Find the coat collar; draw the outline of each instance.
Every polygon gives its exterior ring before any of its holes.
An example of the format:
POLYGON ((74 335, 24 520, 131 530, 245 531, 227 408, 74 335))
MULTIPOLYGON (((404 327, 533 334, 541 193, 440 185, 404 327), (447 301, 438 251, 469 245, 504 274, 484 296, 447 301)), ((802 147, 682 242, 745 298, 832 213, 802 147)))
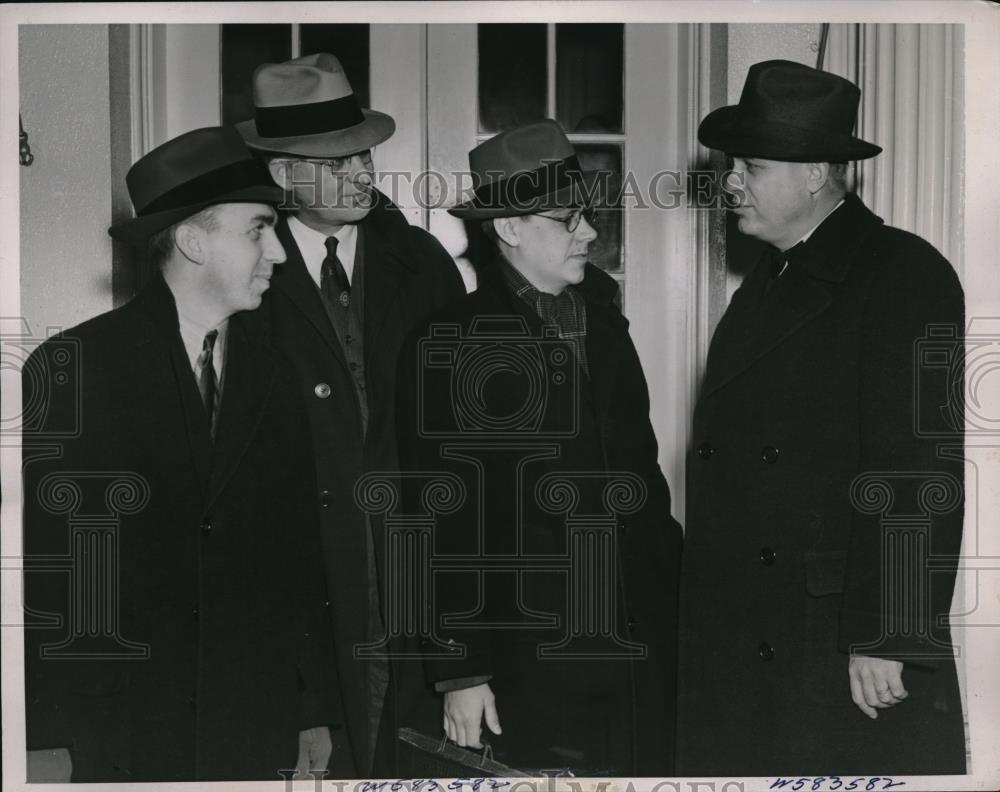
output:
POLYGON ((158 369, 153 375, 161 378, 163 389, 175 392, 181 403, 194 468, 203 486, 204 507, 207 512, 234 472, 250 444, 265 410, 275 377, 275 358, 266 323, 266 314, 260 310, 235 314, 229 320, 222 398, 214 443, 196 382, 180 336, 176 303, 172 293, 161 275, 157 274, 135 299, 134 306, 152 325, 153 333, 138 334, 139 346, 137 353, 144 359, 156 359, 147 346, 152 344, 166 349, 170 364, 170 371, 158 369))
MULTIPOLYGON (((603 421, 611 404, 618 364, 623 359, 622 346, 627 338, 627 323, 614 302, 619 288, 615 279, 588 262, 584 280, 576 287, 585 300, 587 319, 586 345, 591 393, 598 421, 603 421)), ((478 301, 486 302, 482 309, 523 316, 536 337, 541 335, 542 323, 536 312, 509 289, 497 261, 492 261, 480 272, 480 285, 476 293, 478 301)))
MULTIPOLYGON (((376 192, 377 201, 370 213, 359 225, 355 267, 363 267, 364 287, 364 324, 366 357, 370 357, 386 320, 392 312, 394 303, 403 296, 405 283, 404 272, 416 272, 418 264, 411 245, 410 227, 399 208, 380 192, 376 192)), ((272 282, 274 288, 286 295, 315 328, 345 368, 347 364, 315 283, 309 275, 285 218, 281 218, 277 227, 277 233, 288 258, 279 268, 272 282)))
POLYGON ((800 266, 790 269, 773 287, 773 291, 764 297, 765 285, 770 275, 764 254, 734 295, 731 304, 717 326, 710 348, 699 401, 729 383, 825 311, 833 301, 832 288, 845 280, 856 260, 856 255, 865 239, 884 222, 867 209, 855 194, 847 194, 843 205, 829 215, 810 237, 795 260, 800 266))

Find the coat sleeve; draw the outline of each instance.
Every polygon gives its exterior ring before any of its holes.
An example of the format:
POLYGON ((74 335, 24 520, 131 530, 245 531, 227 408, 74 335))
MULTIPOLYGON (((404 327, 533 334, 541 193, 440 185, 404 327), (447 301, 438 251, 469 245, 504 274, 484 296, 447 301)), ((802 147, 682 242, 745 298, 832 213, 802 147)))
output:
MULTIPOLYGON (((451 412, 451 394, 438 392, 420 377, 423 343, 430 338, 432 322, 427 321, 408 337, 401 350, 397 383, 397 428, 401 470, 404 474, 404 509, 411 514, 424 513, 421 490, 426 481, 444 475, 460 482, 465 495, 462 505, 453 513, 437 515, 433 529, 433 551, 435 556, 461 554, 474 555, 476 550, 478 512, 476 506, 480 482, 473 466, 443 457, 440 439, 425 431, 428 426, 448 425, 451 412)), ((445 572, 431 578, 430 633, 421 637, 421 650, 428 681, 434 684, 444 681, 493 676, 490 631, 446 628, 441 620, 444 615, 468 612, 481 604, 475 583, 479 579, 471 572, 445 572)))
POLYGON ((953 591, 963 523, 963 406, 962 402, 964 302, 961 286, 951 266, 931 246, 913 235, 886 227, 863 265, 873 270, 859 343, 860 460, 851 493, 852 518, 839 635, 840 650, 922 664, 936 657, 951 657, 947 619, 953 591), (944 351, 944 357, 928 358, 923 353, 933 326, 945 334, 933 346, 944 351), (910 521, 904 526, 885 519, 904 515, 910 521))
MULTIPOLYGON (((45 655, 46 648, 58 644, 71 635, 70 588, 70 532, 68 516, 51 507, 53 498, 41 492, 47 477, 94 469, 94 434, 99 431, 94 411, 85 411, 80 399, 96 385, 82 370, 81 340, 61 335, 43 344, 31 355, 22 372, 23 418, 23 527, 25 654, 26 734, 28 750, 71 747, 78 736, 95 727, 84 706, 88 698, 100 695, 104 686, 94 665, 45 655), (56 383, 60 371, 78 372, 66 382, 56 383), (54 363, 65 355, 69 363, 54 363)), ((74 485, 69 484, 59 490, 69 498, 74 485)))

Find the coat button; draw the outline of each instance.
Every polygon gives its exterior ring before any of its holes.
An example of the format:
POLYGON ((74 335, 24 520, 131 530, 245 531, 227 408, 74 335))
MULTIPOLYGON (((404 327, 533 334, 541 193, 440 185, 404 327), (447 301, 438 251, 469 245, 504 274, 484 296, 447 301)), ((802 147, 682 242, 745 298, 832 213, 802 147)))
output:
POLYGON ((630 632, 634 632, 638 624, 638 622, 634 617, 630 616, 627 620, 627 627, 630 632))
POLYGON ((200 526, 200 530, 203 535, 207 535, 211 533, 213 527, 210 521, 204 521, 200 526))
POLYGON ((192 611, 192 615, 196 622, 199 618, 199 609, 195 607, 192 611))
POLYGON ((331 388, 327 383, 321 382, 314 387, 314 392, 317 397, 321 399, 327 399, 331 394, 331 388))
POLYGON ((715 450, 711 444, 707 442, 703 442, 697 449, 697 453, 700 458, 704 460, 707 460, 711 458, 715 451, 715 450))
POLYGON ((191 709, 196 709, 197 705, 197 700, 196 696, 192 695, 188 697, 188 703, 191 709))
POLYGON ((760 562, 766 566, 769 566, 773 564, 776 558, 776 554, 774 550, 769 547, 765 547, 760 549, 760 562))
POLYGON ((328 508, 329 506, 330 499, 328 490, 323 490, 321 493, 321 504, 323 508, 328 508))
POLYGON ((761 642, 758 648, 758 654, 763 661, 769 661, 773 659, 774 655, 774 650, 772 646, 765 642, 761 642))
POLYGON ((772 446, 764 446, 761 451, 761 458, 764 463, 768 464, 772 464, 777 461, 779 454, 779 449, 772 446))

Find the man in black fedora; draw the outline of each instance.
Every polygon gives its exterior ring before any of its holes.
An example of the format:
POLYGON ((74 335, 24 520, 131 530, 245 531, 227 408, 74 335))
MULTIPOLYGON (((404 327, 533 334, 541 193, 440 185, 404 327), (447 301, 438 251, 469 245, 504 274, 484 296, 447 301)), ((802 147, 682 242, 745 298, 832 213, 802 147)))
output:
MULTIPOLYGON (((500 761, 524 771, 565 770, 577 775, 670 775, 673 768, 677 581, 681 532, 670 514, 670 491, 658 463, 646 382, 626 321, 617 306, 618 284, 588 262, 588 249, 597 236, 591 201, 602 194, 602 174, 582 173, 573 147, 555 121, 548 120, 505 131, 471 150, 469 157, 475 188, 472 198, 449 211, 459 218, 480 222, 496 254, 481 267, 479 290, 430 317, 411 338, 400 357, 400 445, 410 482, 434 473, 455 484, 459 506, 436 517, 433 558, 451 566, 434 572, 431 630, 424 640, 425 665, 442 698, 445 734, 460 746, 479 747, 483 733, 500 761)), ((411 496, 412 509, 428 507, 411 496)))
POLYGON ((843 775, 965 773, 963 719, 948 623, 963 521, 961 458, 938 453, 936 435, 962 443, 961 355, 950 360, 959 395, 949 401, 932 378, 921 376, 920 342, 938 325, 962 348, 963 291, 952 267, 932 246, 912 234, 886 226, 846 186, 846 162, 875 157, 882 149, 853 135, 861 91, 839 76, 783 60, 752 65, 739 104, 714 110, 700 123, 699 140, 733 158, 728 182, 740 231, 769 245, 736 293, 715 332, 695 413, 688 473, 690 490, 682 581, 677 772, 690 775, 843 775))
POLYGON ((309 434, 306 412, 288 367, 274 348, 264 312, 257 311, 275 268, 286 257, 273 229, 281 192, 231 127, 191 130, 155 149, 135 163, 125 177, 136 215, 109 228, 113 237, 147 247, 158 274, 131 302, 51 338, 32 355, 24 369, 25 414, 37 422, 24 430, 25 596, 29 627, 25 637, 27 743, 35 758, 68 749, 73 782, 272 780, 298 767, 324 769, 329 755, 329 727, 337 722, 333 653, 322 567, 311 550, 319 540, 313 461, 300 451, 309 434))
POLYGON ((297 385, 307 401, 317 473, 323 555, 332 596, 336 646, 346 722, 346 741, 335 741, 332 771, 339 777, 393 774, 392 752, 375 751, 380 730, 387 749, 394 745, 396 713, 409 707, 395 696, 399 674, 419 672, 418 663, 402 663, 390 669, 386 657, 361 656, 358 651, 364 644, 377 644, 385 635, 381 588, 385 588, 383 521, 369 518, 354 499, 355 485, 366 472, 398 469, 394 422, 396 360, 403 337, 429 311, 465 293, 455 262, 429 233, 408 223, 400 210, 372 186, 372 149, 393 135, 396 123, 386 114, 360 107, 337 57, 322 53, 259 67, 253 78, 255 118, 237 126, 249 145, 266 161, 274 182, 286 191, 286 204, 276 231, 288 255, 268 297, 278 344, 295 366, 297 385))

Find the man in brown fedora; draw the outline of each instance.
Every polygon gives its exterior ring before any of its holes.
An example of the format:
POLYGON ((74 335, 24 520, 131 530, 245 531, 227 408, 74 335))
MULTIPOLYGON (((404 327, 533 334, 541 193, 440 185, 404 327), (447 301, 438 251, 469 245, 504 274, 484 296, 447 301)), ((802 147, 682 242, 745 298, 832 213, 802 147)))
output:
POLYGON ((111 236, 147 247, 157 274, 131 302, 50 339, 31 356, 24 369, 25 415, 41 416, 24 432, 25 600, 30 628, 26 630, 26 727, 31 760, 61 755, 67 759, 54 779, 93 782, 279 780, 296 767, 324 769, 329 755, 329 726, 337 722, 332 641, 321 565, 307 549, 319 542, 313 461, 300 452, 309 432, 305 408, 287 365, 274 349, 265 313, 256 310, 284 253, 273 228, 282 194, 233 128, 207 128, 190 131, 156 148, 134 164, 126 178, 136 216, 111 226, 111 236))
POLYGON ((445 734, 460 746, 480 747, 483 728, 497 760, 529 772, 563 770, 578 775, 671 775, 673 767, 677 582, 681 533, 670 513, 670 491, 658 463, 645 376, 617 303, 618 284, 588 262, 588 249, 598 234, 590 201, 601 194, 601 174, 582 172, 572 145, 556 122, 548 120, 505 131, 471 150, 469 157, 475 188, 472 198, 449 211, 459 218, 480 222, 496 254, 482 264, 479 290, 429 318, 411 338, 399 360, 401 451, 412 482, 432 473, 455 484, 457 507, 436 517, 433 557, 451 565, 435 572, 431 630, 424 640, 425 665, 442 699, 445 734))
POLYGON ((269 300, 279 345, 295 366, 297 385, 307 401, 317 470, 323 556, 331 593, 347 742, 335 741, 332 772, 341 778, 393 774, 392 753, 375 752, 380 729, 387 749, 394 745, 396 711, 407 706, 397 700, 392 676, 420 670, 414 662, 390 667, 385 657, 359 656, 358 648, 383 639, 384 532, 381 520, 368 518, 354 499, 355 485, 366 472, 398 469, 394 422, 396 361, 403 336, 429 311, 464 294, 461 278, 451 258, 429 233, 408 224, 401 211, 372 186, 372 149, 393 135, 395 123, 388 115, 360 107, 337 57, 323 53, 259 67, 253 78, 255 118, 237 126, 249 145, 267 162, 273 181, 286 191, 286 205, 276 230, 289 258, 276 276, 269 300))
MULTIPOLYGON (((947 621, 963 522, 961 455, 940 453, 938 436, 962 446, 962 403, 940 393, 933 378, 921 376, 920 342, 938 326, 961 352, 964 295, 953 268, 932 246, 912 234, 886 226, 846 186, 846 163, 876 156, 882 149, 853 135, 861 91, 839 76, 783 60, 752 65, 739 104, 714 110, 700 123, 699 140, 733 158, 729 186, 741 232, 767 243, 767 249, 736 293, 715 332, 694 417, 686 541, 682 578, 677 772, 688 775, 955 774, 965 773, 962 711, 947 621)), ((961 354, 947 362, 961 386, 961 354)))

